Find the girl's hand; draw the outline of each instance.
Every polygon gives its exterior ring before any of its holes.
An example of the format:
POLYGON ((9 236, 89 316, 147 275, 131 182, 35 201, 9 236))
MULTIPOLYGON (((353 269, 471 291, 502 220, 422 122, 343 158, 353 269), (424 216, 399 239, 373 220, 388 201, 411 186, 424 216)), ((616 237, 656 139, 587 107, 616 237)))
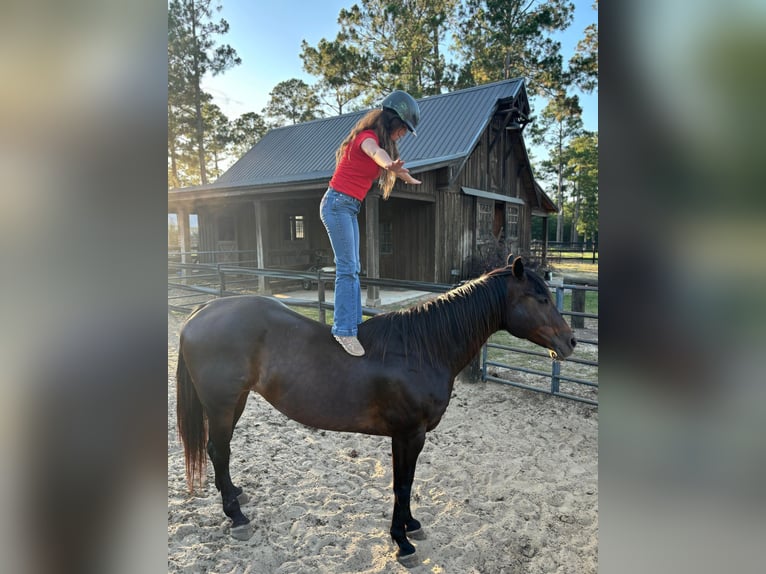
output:
POLYGON ((400 176, 400 180, 401 179, 406 183, 415 185, 423 183, 421 181, 414 178, 408 173, 403 176, 400 176))
POLYGON ((394 172, 397 176, 399 178, 406 183, 415 185, 422 183, 422 182, 414 178, 409 174, 409 170, 404 167, 404 163, 402 159, 397 159, 391 163, 389 170, 394 172))
POLYGON ((397 174, 398 175, 403 172, 407 172, 408 170, 402 166, 405 164, 401 158, 396 160, 392 161, 387 169, 397 174))

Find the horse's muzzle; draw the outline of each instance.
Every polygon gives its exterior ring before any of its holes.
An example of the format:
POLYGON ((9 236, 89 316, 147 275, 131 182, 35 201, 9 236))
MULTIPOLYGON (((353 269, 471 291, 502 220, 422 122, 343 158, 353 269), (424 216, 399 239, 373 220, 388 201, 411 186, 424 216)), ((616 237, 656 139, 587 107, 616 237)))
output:
POLYGON ((563 360, 567 357, 571 355, 575 347, 576 347, 577 341, 575 337, 571 336, 567 342, 566 341, 567 345, 561 345, 566 348, 560 348, 558 351, 550 348, 548 350, 550 358, 554 360, 563 360))

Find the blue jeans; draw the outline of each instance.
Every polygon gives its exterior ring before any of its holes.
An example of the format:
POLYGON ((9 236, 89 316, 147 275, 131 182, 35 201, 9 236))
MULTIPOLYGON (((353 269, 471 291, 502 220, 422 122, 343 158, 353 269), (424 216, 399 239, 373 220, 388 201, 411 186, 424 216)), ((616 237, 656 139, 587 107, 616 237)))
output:
POLYGON ((357 218, 361 205, 360 201, 350 196, 328 188, 320 203, 320 217, 328 233, 333 250, 336 270, 334 306, 334 322, 331 333, 340 336, 357 336, 357 326, 362 322, 361 290, 359 276, 361 268, 360 257, 360 242, 359 227, 357 218))

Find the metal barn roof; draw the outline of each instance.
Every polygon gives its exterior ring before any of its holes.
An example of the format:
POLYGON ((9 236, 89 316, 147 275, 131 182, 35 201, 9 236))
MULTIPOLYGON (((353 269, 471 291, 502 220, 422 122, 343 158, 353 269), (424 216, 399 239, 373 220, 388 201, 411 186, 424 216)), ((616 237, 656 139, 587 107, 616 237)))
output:
MULTIPOLYGON (((283 127, 271 130, 250 150, 212 184, 185 189, 199 190, 264 186, 285 183, 297 183, 331 178, 335 165, 335 152, 340 143, 359 119, 369 110, 351 113, 283 127)), ((468 156, 491 119, 499 101, 513 99, 521 96, 522 112, 528 115, 529 111, 523 79, 512 79, 419 99, 421 114, 417 137, 408 134, 399 143, 399 149, 406 166, 415 173, 468 156)))

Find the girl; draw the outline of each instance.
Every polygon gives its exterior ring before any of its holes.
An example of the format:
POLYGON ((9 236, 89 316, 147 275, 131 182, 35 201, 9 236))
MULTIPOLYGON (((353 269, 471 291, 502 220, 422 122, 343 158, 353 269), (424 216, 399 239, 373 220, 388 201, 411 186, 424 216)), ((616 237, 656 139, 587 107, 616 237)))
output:
POLYGON ((364 350, 357 337, 357 327, 362 321, 361 291, 359 277, 361 268, 359 230, 357 217, 362 203, 376 179, 383 192, 383 198, 388 199, 397 177, 409 184, 422 183, 410 175, 399 156, 397 141, 409 131, 416 135, 415 129, 420 120, 420 111, 417 103, 408 93, 396 90, 384 99, 380 108, 368 112, 354 127, 337 150, 335 172, 320 203, 320 217, 328 233, 334 254, 336 269, 333 335, 343 348, 353 356, 364 356, 364 350))

